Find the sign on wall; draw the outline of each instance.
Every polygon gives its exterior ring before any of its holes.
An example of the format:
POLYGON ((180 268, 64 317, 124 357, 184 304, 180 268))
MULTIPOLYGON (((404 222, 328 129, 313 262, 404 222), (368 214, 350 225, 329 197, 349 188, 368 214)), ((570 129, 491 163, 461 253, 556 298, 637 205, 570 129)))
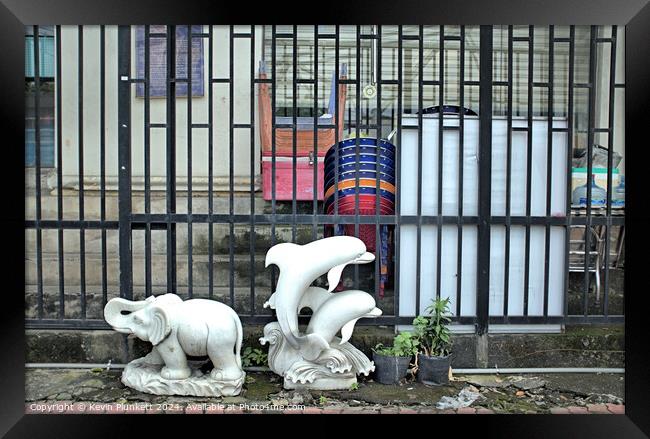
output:
MULTIPOLYGON (((166 97, 167 61, 167 40, 163 37, 150 37, 150 90, 150 97, 166 97)), ((204 96, 204 65, 203 42, 201 37, 192 37, 191 50, 191 66, 192 96, 204 96)), ((176 26, 176 78, 188 78, 188 26, 176 26)), ((144 66, 145 62, 144 53, 144 45, 145 41, 144 26, 138 26, 136 30, 136 69, 138 78, 145 78, 144 66)), ((176 85, 176 97, 187 96, 188 83, 179 81, 176 85)), ((166 33, 166 25, 152 25, 149 33, 166 33)), ((144 97, 144 84, 138 83, 136 89, 136 97, 144 97)), ((197 34, 202 32, 202 25, 192 25, 191 32, 197 34)))

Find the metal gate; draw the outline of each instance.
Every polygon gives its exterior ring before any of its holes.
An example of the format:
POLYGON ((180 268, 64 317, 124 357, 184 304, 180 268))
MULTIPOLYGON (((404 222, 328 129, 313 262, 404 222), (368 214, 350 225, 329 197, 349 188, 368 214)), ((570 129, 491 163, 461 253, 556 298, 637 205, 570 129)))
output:
MULTIPOLYGON (((622 95, 625 86, 616 79, 618 26, 308 26, 148 26, 79 26, 75 29, 55 27, 56 130, 55 167, 42 171, 39 107, 40 72, 39 27, 33 26, 33 75, 26 79, 35 86, 33 189, 34 202, 26 221, 27 251, 35 257, 27 266, 33 272, 34 293, 27 302, 27 328, 107 328, 99 311, 110 297, 140 298, 159 292, 155 285, 186 298, 205 297, 224 301, 236 309, 246 324, 263 324, 274 317, 260 305, 275 287, 276 270, 260 271, 259 230, 269 231, 268 246, 279 241, 276 228, 289 227, 291 242, 321 237, 323 225, 353 225, 358 236, 360 226, 374 225, 377 245, 382 225, 392 226, 392 274, 385 297, 379 294, 381 265, 378 257, 370 273, 356 266, 348 273, 351 284, 371 289, 385 315, 360 323, 374 325, 407 325, 421 312, 424 294, 441 297, 443 258, 452 253, 456 269, 453 308, 455 323, 473 325, 479 335, 495 324, 609 323, 623 321, 623 313, 610 314, 610 262, 613 231, 624 226, 624 216, 613 205, 613 173, 608 171, 605 206, 592 206, 592 187, 587 184, 586 207, 572 210, 572 163, 575 146, 581 140, 586 151, 586 176, 592 175, 595 139, 606 138, 607 170, 613 169, 617 94, 622 95), (272 115, 280 114, 280 93, 292 120, 287 124, 273 122, 272 182, 276 176, 276 129, 293 129, 295 153, 299 112, 313 116, 314 157, 318 157, 319 128, 334 128, 339 143, 339 114, 344 114, 344 130, 353 137, 383 137, 394 129, 398 152, 413 133, 414 157, 396 156, 396 215, 360 215, 357 195, 355 215, 326 215, 314 189, 312 201, 284 201, 277 201, 274 183, 270 203, 258 197, 259 154, 257 88, 266 83, 272 92, 272 115), (590 297, 593 234, 584 233, 583 288, 579 311, 569 312, 568 293, 564 293, 560 313, 549 312, 549 286, 552 268, 552 231, 562 231, 562 291, 568 290, 572 227, 599 227, 604 287, 603 299, 590 297), (454 172, 456 209, 451 215, 443 209, 445 141, 448 131, 457 138, 458 159, 454 172), (542 125, 546 142, 542 214, 533 207, 534 130, 542 125), (512 313, 511 242, 515 233, 523 233, 522 310, 512 313), (530 238, 542 230, 543 242, 542 270, 541 312, 531 310, 531 258, 540 261, 530 238), (467 139, 477 134, 476 210, 468 209, 464 155, 467 139), (429 126, 434 127, 436 141, 435 194, 422 189, 429 126), (334 123, 331 127, 319 125, 326 69, 333 67, 334 123), (412 229, 415 245, 413 290, 400 291, 400 276, 405 274, 404 232, 412 229), (405 159, 417 164, 414 212, 402 211, 405 159), (65 285, 70 268, 64 235, 78 234, 78 287, 65 285), (97 257, 92 260, 101 282, 87 290, 86 236, 97 232, 97 257), (516 153, 525 155, 522 213, 512 207, 513 191, 521 189, 513 178, 516 153), (505 182, 495 182, 497 118, 502 120, 506 135, 503 152, 505 182), (503 239, 503 275, 497 288, 492 280, 496 230, 503 239), (76 77, 65 77, 71 70, 62 63, 62 44, 72 44, 76 32, 76 77), (97 148, 98 167, 92 184, 84 173, 84 151, 97 148), (467 242, 475 247, 475 285, 466 287, 467 242), (556 171, 564 182, 562 215, 552 211, 556 171), (167 53, 182 54, 168 57, 152 69, 152 46, 163 44, 167 53), (68 115, 76 114, 76 148, 69 144, 65 134, 68 115), (77 182, 67 183, 63 168, 73 150, 77 182), (238 155, 250 156, 247 182, 238 175, 238 155), (97 138, 83 135, 89 113, 96 117, 97 138), (503 185, 505 207, 494 211, 495 184, 503 185), (459 106, 458 124, 450 124, 443 108, 451 104, 459 106), (206 85, 201 98, 208 110, 196 110, 195 86, 199 82, 206 85), (339 85, 347 85, 351 103, 340 109, 338 99, 339 85), (134 253, 145 274, 138 288, 134 288, 134 253), (261 56, 270 66, 270 76, 261 78, 255 68, 261 56), (97 54, 97 76, 87 74, 89 51, 97 54), (449 227, 456 229, 452 252, 441 236, 449 227), (429 263, 434 273, 430 289, 419 276, 429 263), (88 218, 84 209, 89 200, 98 205, 98 218, 88 218), (164 163, 164 179, 152 175, 152 162, 164 163), (164 104, 151 95, 154 82, 164 89, 164 104), (464 312, 462 291, 472 290, 470 312, 464 312), (365 77, 372 77, 371 98, 362 98, 365 77), (224 173, 221 193, 215 189, 216 166, 224 173), (76 89, 76 101, 66 100, 62 94, 72 84, 76 89), (164 120, 152 120, 152 105, 164 110, 164 120), (45 232, 56 246, 49 255, 42 237, 45 232), (165 269, 153 253, 164 244, 165 269), (50 174, 51 194, 43 194, 44 174, 50 174), (223 245, 216 245, 215 229, 225 228, 223 245), (141 181, 134 183, 134 161, 143 169, 141 181), (179 225, 184 232, 182 262, 179 257, 179 225), (247 230, 248 241, 236 242, 236 231, 247 230), (249 64, 245 75, 234 67, 242 59, 249 64), (64 216, 64 200, 68 210, 79 211, 77 219, 64 216), (422 110, 429 104, 439 107, 434 117, 422 110), (435 248, 422 235, 435 230, 435 248), (349 64, 349 77, 340 78, 342 62, 349 64), (198 167, 207 168, 205 178, 196 184, 198 167), (561 150, 564 170, 552 167, 561 150), (566 143, 558 151, 555 134, 564 136, 566 143), (220 275, 228 277, 227 287, 217 288, 220 275), (433 215, 425 207, 429 199, 438 207, 433 215), (476 119, 465 115, 464 107, 474 107, 476 119), (138 98, 138 123, 134 124, 134 99, 138 98), (187 267, 181 283, 178 277, 180 263, 187 267), (44 198, 54 203, 44 215, 44 198), (116 251, 119 266, 112 265, 111 252, 116 251), (195 277, 197 263, 208 268, 195 277), (299 91, 302 87, 311 90, 311 99, 299 91), (134 248, 134 234, 142 238, 138 248, 134 248), (117 163, 110 162, 111 151, 117 151, 117 163), (578 51, 578 41, 585 42, 585 53, 578 51), (111 176, 117 176, 117 187, 111 188, 111 176), (118 268, 119 282, 110 281, 118 268), (218 263, 229 269, 215 272, 218 263), (197 62, 195 44, 203 58, 197 62), (228 44, 216 47, 218 37, 228 44), (218 126, 225 114, 225 130, 218 126), (95 312, 89 313, 91 295, 95 312), (117 198, 116 212, 109 206, 117 198), (74 300, 74 311, 65 308, 74 300), (407 297, 414 307, 405 308, 407 297), (309 77, 301 70, 307 64, 309 77), (555 122, 559 113, 565 122, 555 122)), ((295 154, 291 177, 296 188, 297 171, 295 154)), ((313 169, 313 188, 317 187, 317 167, 313 169)))

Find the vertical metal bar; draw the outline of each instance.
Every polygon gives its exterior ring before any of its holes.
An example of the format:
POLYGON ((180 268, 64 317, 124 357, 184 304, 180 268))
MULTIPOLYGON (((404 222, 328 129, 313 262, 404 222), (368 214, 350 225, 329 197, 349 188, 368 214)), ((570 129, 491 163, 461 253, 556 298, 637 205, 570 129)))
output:
MULTIPOLYGON (((423 56, 424 46, 423 25, 420 25, 418 29, 418 94, 417 115, 418 119, 417 142, 418 178, 417 193, 417 215, 418 221, 417 225, 416 246, 416 271, 418 278, 416 285, 416 301, 415 305, 416 315, 420 315, 421 289, 421 278, 420 276, 422 263, 421 256, 422 202, 422 171, 423 165, 422 161, 423 139, 423 56)), ((438 224, 438 238, 440 235, 440 224, 438 224)), ((438 206, 438 213, 440 216, 440 206, 438 206)), ((436 295, 438 295, 439 288, 436 289, 436 295)), ((442 34, 443 30, 441 25, 440 31, 442 34)), ((439 145, 439 151, 441 151, 440 143, 439 145)))
MULTIPOLYGON (((361 25, 356 25, 356 54, 355 91, 356 96, 355 99, 355 156, 358 160, 355 160, 355 221, 354 228, 356 237, 359 237, 359 188, 360 184, 359 179, 360 136, 361 110, 361 37, 361 25)), ((354 288, 359 289, 359 264, 354 264, 354 288)))
POLYGON ((312 239, 317 240, 317 227, 318 201, 318 167, 319 163, 318 148, 318 64, 319 34, 318 25, 314 25, 314 48, 313 67, 314 71, 313 76, 313 140, 313 177, 312 194, 313 198, 312 213, 313 220, 312 225, 312 239))
MULTIPOLYGON (((62 179, 63 157, 62 151, 63 147, 62 140, 62 72, 61 65, 62 61, 61 44, 61 26, 57 24, 56 29, 56 110, 57 154, 57 219, 60 225, 63 219, 63 201, 62 190, 63 186, 62 179)), ((59 288, 59 319, 64 319, 65 315, 65 303, 64 254, 64 238, 63 227, 58 227, 58 266, 59 288)))
POLYGON ((544 288, 543 311, 544 317, 548 317, 549 284, 550 252, 550 239, 551 229, 550 225, 551 213, 551 200, 552 170, 553 148, 553 112, 554 72, 554 25, 549 25, 549 37, 548 42, 549 46, 548 71, 548 87, 547 110, 548 114, 547 131, 547 160, 546 191, 545 248, 544 273, 544 288))
POLYGON ((102 283, 102 307, 107 303, 108 285, 107 242, 107 232, 103 222, 106 220, 106 145, 105 139, 106 125, 106 107, 105 66, 106 55, 105 54, 105 26, 101 24, 100 29, 100 219, 102 223, 101 234, 102 283))
POLYGON ((131 58, 130 54, 131 46, 131 27, 120 25, 118 29, 118 74, 119 78, 118 97, 118 122, 119 126, 118 143, 118 153, 119 175, 118 179, 119 195, 118 201, 119 209, 119 242, 120 264, 120 296, 129 299, 133 298, 131 221, 131 141, 130 121, 131 117, 131 89, 130 82, 131 58))
MULTIPOLYGON (((145 156, 144 161, 144 196, 145 212, 148 216, 151 212, 150 177, 151 158, 150 145, 150 89, 151 85, 150 74, 150 26, 145 24, 144 31, 144 71, 145 75, 144 90, 144 152, 145 156)), ((145 297, 152 295, 152 262, 151 223, 147 220, 145 232, 145 297)))
POLYGON ((188 283, 188 298, 193 298, 193 250, 192 201, 192 136, 193 132, 192 125, 192 25, 187 25, 187 64, 186 68, 187 80, 187 176, 187 213, 188 217, 187 232, 188 249, 187 251, 188 265, 187 269, 188 283))
POLYGON ((297 183, 297 114, 298 110, 297 105, 297 95, 298 91, 297 86, 297 70, 298 56, 297 58, 298 42, 297 36, 298 30, 297 25, 293 25, 293 29, 292 66, 293 66, 292 73, 292 154, 292 225, 292 242, 296 243, 296 237, 297 191, 298 190, 297 183))
POLYGON ((460 39, 459 94, 459 105, 460 109, 459 116, 459 154, 458 177, 458 191, 457 232, 457 264, 456 305, 456 316, 460 316, 461 312, 462 280, 462 275, 463 229, 462 225, 463 209, 463 193, 464 171, 464 115, 465 61, 465 25, 460 25, 460 39))
POLYGON ((234 308, 235 302, 234 279, 234 208, 234 89, 235 85, 234 76, 234 26, 230 24, 229 31, 229 241, 229 284, 230 306, 234 308))
MULTIPOLYGON (((437 181, 437 222, 436 285, 436 297, 441 298, 441 282, 442 236, 442 199, 444 140, 443 136, 444 116, 444 26, 441 25, 439 35, 439 74, 438 78, 439 84, 438 103, 439 107, 438 118, 438 158, 437 181)), ((420 254, 420 240, 418 237, 418 255, 420 254)), ((422 114, 422 105, 419 103, 419 114, 422 114)), ((421 179, 419 175, 418 185, 421 186, 421 179)), ((421 210, 419 207, 417 215, 421 215, 421 210)), ((421 149, 421 138, 418 147, 421 149)), ((421 137, 421 131, 418 135, 421 137)), ((420 233, 418 229, 418 236, 420 233)))
POLYGON ((403 74, 402 70, 403 64, 402 56, 403 48, 403 29, 402 25, 398 25, 398 32, 397 47, 398 51, 397 84, 397 140, 395 157, 396 161, 396 192, 395 196, 396 210, 395 247, 395 269, 394 292, 393 304, 395 316, 400 316, 399 308, 400 302, 400 257, 401 211, 401 157, 402 135, 402 114, 403 108, 402 99, 403 83, 402 85, 403 74))
POLYGON ((478 335, 486 334, 488 330, 489 316, 489 286, 490 264, 490 227, 491 205, 491 166, 492 132, 492 87, 493 73, 492 69, 493 43, 493 27, 488 25, 480 25, 480 69, 479 86, 480 90, 479 113, 480 118, 479 139, 479 190, 478 247, 478 255, 477 264, 478 268, 477 291, 477 314, 476 331, 478 335))
MULTIPOLYGON (((589 288, 589 265, 591 258, 590 252, 591 248, 592 196, 592 190, 591 183, 593 167, 593 152, 595 117, 596 93, 596 48, 597 26, 590 26, 590 33, 589 72, 589 86, 588 91, 589 95, 588 112, 587 154, 587 192, 585 238, 584 280, 583 300, 584 311, 584 317, 588 316, 589 312, 588 306, 589 304, 588 292, 589 288)), ((598 256, 595 263, 596 269, 599 269, 598 264, 598 256)))
MULTIPOLYGON (((272 177, 271 181, 272 191, 272 197, 271 204, 272 210, 271 233, 271 245, 276 245, 276 233, 275 235, 277 216, 276 207, 276 119, 276 89, 277 85, 276 64, 276 59, 277 55, 276 50, 276 35, 277 29, 276 25, 272 25, 272 46, 271 50, 272 64, 272 72, 271 119, 272 132, 271 143, 271 150, 272 154, 271 161, 272 165, 271 167, 272 177)), ((276 268, 272 265, 270 274, 271 278, 271 291, 275 291, 276 281, 276 268)))
POLYGON ((609 130, 608 137, 607 193, 606 208, 607 223, 605 236, 604 285, 604 295, 603 314, 607 317, 609 313, 610 262, 611 229, 612 207, 612 160, 614 144, 613 141, 614 131, 615 94, 616 90, 615 85, 617 37, 617 26, 612 24, 610 50, 610 71, 608 121, 608 126, 609 130))
MULTIPOLYGON (((532 116, 533 110, 533 72, 534 50, 534 26, 529 26, 528 55, 528 73, 527 77, 528 81, 527 94, 527 169, 526 177, 527 179, 526 186, 526 218, 530 220, 531 214, 532 154, 532 134, 533 126, 532 116)), ((528 316, 528 306, 530 279, 530 245, 531 225, 527 221, 525 235, 525 251, 524 274, 524 291, 523 312, 524 316, 528 316)))
POLYGON ((569 49, 568 76, 567 125, 567 158, 566 181, 566 201, 565 210, 568 223, 566 228, 565 239, 565 259, 564 282, 564 317, 568 316, 568 305, 569 293, 568 295, 569 279, 570 251, 570 242, 572 215, 571 210, 572 176, 572 165, 574 126, 574 69, 575 63, 574 59, 575 53, 575 26, 571 25, 569 32, 569 49))
POLYGON ((37 309, 39 319, 43 319, 43 281, 42 246, 42 233, 40 221, 42 212, 41 197, 41 150, 40 127, 40 53, 39 26, 35 25, 33 29, 34 96, 34 126, 35 170, 35 177, 36 231, 36 252, 37 274, 37 309))
POLYGON ((338 213, 339 190, 338 186, 339 182, 339 169, 338 165, 339 161, 339 141, 341 140, 339 134, 341 129, 339 120, 341 112, 345 113, 345 108, 340 108, 339 103, 339 81, 340 73, 339 68, 340 56, 339 52, 340 46, 340 28, 338 24, 335 27, 335 79, 334 84, 335 88, 334 92, 335 94, 335 143, 334 145, 335 149, 334 154, 335 158, 334 175, 335 173, 334 210, 334 221, 333 228, 335 234, 338 227, 338 213))
POLYGON ((81 318, 86 319, 86 281, 85 258, 85 229, 83 221, 85 220, 84 195, 84 149, 83 126, 83 115, 84 107, 83 102, 84 98, 83 89, 83 59, 83 25, 79 25, 78 28, 78 123, 78 166, 79 188, 78 196, 79 200, 80 242, 79 246, 80 250, 80 296, 81 318))
POLYGON ((250 316, 256 315, 255 306, 255 247, 256 243, 255 224, 255 153, 256 155, 255 140, 255 83, 253 79, 255 78, 255 37, 256 29, 254 25, 251 25, 250 56, 250 112, 249 116, 250 120, 250 153, 251 157, 250 164, 250 221, 251 223, 249 236, 250 250, 250 316))
POLYGON ((214 281, 214 255, 213 242, 214 238, 213 233, 213 220, 212 216, 214 212, 213 207, 214 201, 213 188, 213 128, 214 124, 213 115, 213 91, 214 83, 212 82, 213 76, 213 25, 209 25, 208 40, 208 127, 208 210, 210 220, 208 224, 208 295, 209 299, 213 299, 214 281))
MULTIPOLYGON (((375 204, 375 248, 377 254, 375 260, 375 280, 374 297, 377 302, 381 291, 383 297, 383 292, 381 279, 382 275, 381 270, 381 254, 384 250, 381 241, 381 237, 379 220, 380 212, 380 162, 379 158, 380 148, 380 140, 382 137, 382 109, 381 94, 382 74, 381 70, 382 62, 382 41, 381 39, 382 29, 381 25, 376 25, 376 51, 377 55, 372 60, 375 64, 374 70, 376 74, 374 79, 377 89, 376 111, 377 119, 377 129, 376 133, 377 145, 376 151, 377 155, 375 174, 376 191, 375 204)), ((387 244, 385 251, 389 251, 387 244)))
POLYGON ((166 202, 167 214, 167 288, 168 292, 176 293, 177 285, 176 260, 176 223, 172 221, 170 215, 176 213, 176 25, 167 25, 167 72, 166 135, 167 175, 166 190, 167 198, 166 202))
POLYGON ((507 105, 507 148, 506 169, 505 173, 506 177, 506 192, 505 209, 506 219, 505 226, 504 285, 504 292, 503 315, 508 317, 509 292, 510 254, 511 222, 511 186, 512 146, 512 128, 513 106, 513 68, 514 64, 513 35, 513 25, 508 25, 508 76, 507 105))

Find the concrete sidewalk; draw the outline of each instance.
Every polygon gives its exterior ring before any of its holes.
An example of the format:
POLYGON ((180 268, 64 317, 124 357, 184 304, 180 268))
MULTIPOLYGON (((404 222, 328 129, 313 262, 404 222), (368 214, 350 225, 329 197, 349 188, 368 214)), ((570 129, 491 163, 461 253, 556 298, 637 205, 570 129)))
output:
POLYGON ((527 375, 471 375, 455 376, 448 386, 433 387, 405 380, 401 385, 387 386, 362 378, 357 387, 346 391, 286 391, 282 389, 280 377, 268 372, 249 372, 241 396, 218 398, 163 396, 145 394, 126 387, 120 381, 121 371, 98 369, 91 370, 69 369, 26 369, 26 414, 144 414, 148 413, 225 414, 255 413, 316 414, 414 414, 418 413, 463 414, 549 413, 556 414, 624 414, 624 380, 622 374, 557 374, 527 375), (461 392, 473 401, 462 403, 461 392))

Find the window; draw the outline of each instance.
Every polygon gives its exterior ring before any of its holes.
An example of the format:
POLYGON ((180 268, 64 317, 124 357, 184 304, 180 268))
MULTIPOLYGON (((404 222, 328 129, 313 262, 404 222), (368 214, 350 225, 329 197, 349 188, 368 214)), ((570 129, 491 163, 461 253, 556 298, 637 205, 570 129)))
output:
POLYGON ((28 25, 26 29, 25 48, 25 137, 26 141, 25 166, 36 166, 36 128, 40 135, 40 161, 42 167, 54 167, 54 117, 55 113, 54 26, 38 26, 38 72, 35 63, 34 27, 28 25), (34 77, 38 73, 38 78, 34 77))

